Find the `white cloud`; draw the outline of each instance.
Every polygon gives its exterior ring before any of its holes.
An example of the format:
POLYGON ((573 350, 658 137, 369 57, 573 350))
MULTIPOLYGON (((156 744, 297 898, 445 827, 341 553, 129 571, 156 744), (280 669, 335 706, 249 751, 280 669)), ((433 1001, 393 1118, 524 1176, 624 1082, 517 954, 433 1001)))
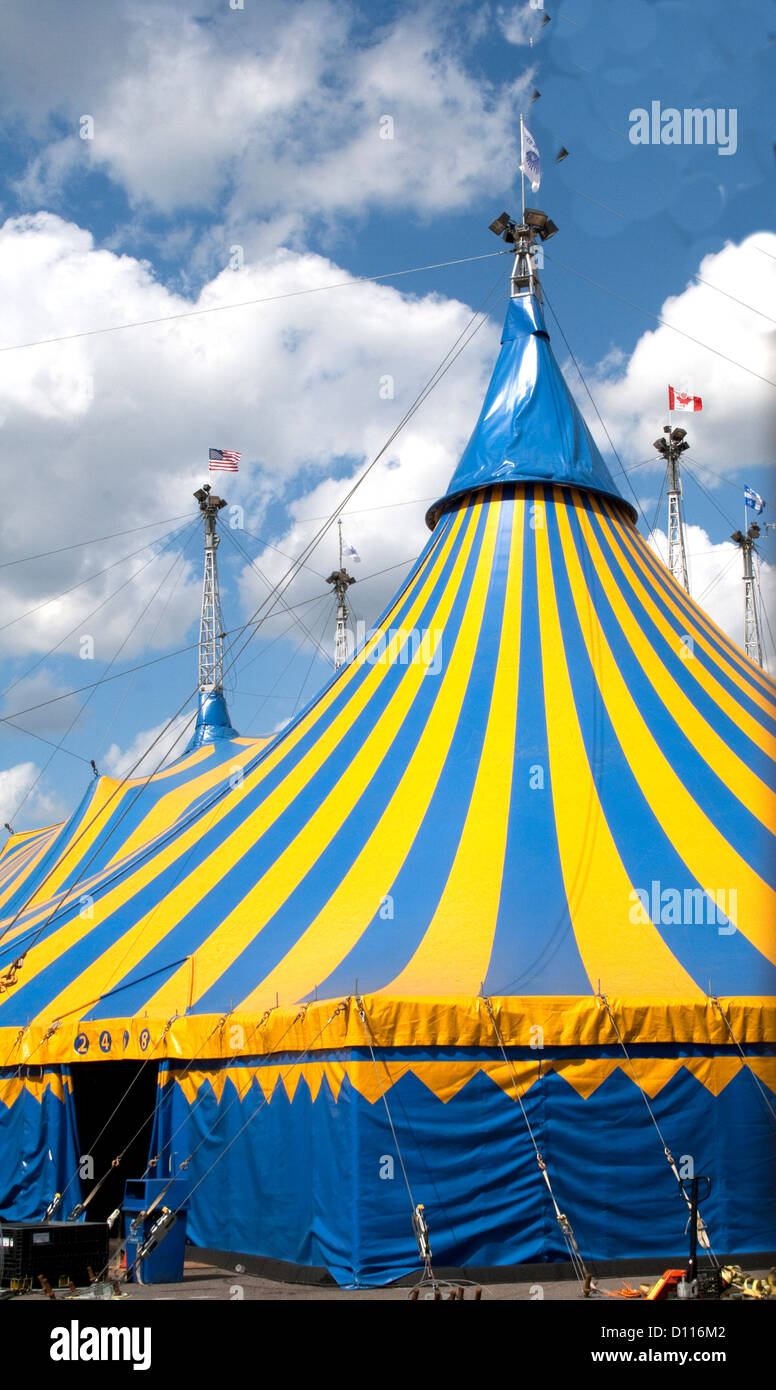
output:
MULTIPOLYGON (((25 458, 25 476, 35 481, 33 490, 15 489, 12 523, 5 534, 7 560, 58 549, 72 540, 135 528, 152 517, 191 517, 190 529, 151 563, 152 549, 135 554, 156 530, 0 569, 0 602, 7 651, 42 654, 70 634, 60 651, 79 654, 83 636, 93 636, 95 665, 84 661, 85 672, 98 674, 126 638, 121 657, 179 642, 198 616, 199 552, 196 540, 182 559, 183 542, 197 536, 200 523, 190 495, 202 478, 208 444, 239 448, 244 453, 239 478, 223 483, 230 499, 245 505, 247 530, 258 530, 265 504, 307 491, 309 499, 298 516, 336 505, 350 475, 375 454, 472 316, 465 304, 431 295, 414 300, 385 285, 357 281, 324 257, 281 250, 238 272, 226 270, 206 285, 193 303, 162 288, 144 263, 93 247, 88 233, 48 213, 9 221, 0 231, 0 282, 6 343, 54 337, 81 329, 277 297, 250 307, 3 354, 0 404, 7 455, 25 458), (342 282, 348 287, 323 294, 299 294, 311 287, 342 282), (130 554, 101 577, 97 572, 130 554)), ((365 506, 442 490, 477 412, 497 342, 490 324, 481 330, 403 434, 360 499, 365 506)), ((422 509, 417 508, 413 545, 422 536, 422 509)), ((385 543, 391 513, 381 521, 385 543)))
POLYGON ((43 783, 39 782, 40 770, 35 763, 28 761, 0 771, 0 827, 9 822, 14 831, 53 823, 65 816, 65 809, 59 798, 48 791, 43 783))
MULTIPOLYGON (((744 651, 744 597, 742 552, 732 541, 712 542, 704 529, 694 524, 686 528, 685 542, 688 559, 691 596, 723 631, 744 651)), ((776 568, 760 559, 759 568, 761 603, 767 615, 776 614, 776 568)), ((764 664, 771 674, 776 674, 776 652, 767 622, 761 616, 764 664)), ((665 564, 667 559, 667 535, 658 529, 649 544, 665 564)))
MULTIPOLYGON (((18 70, 5 99, 37 136, 58 132, 31 160, 19 188, 30 201, 50 201, 73 171, 97 168, 124 187, 133 206, 169 214, 182 209, 224 208, 231 224, 258 213, 260 220, 290 214, 298 233, 311 214, 338 215, 397 204, 426 213, 463 206, 475 193, 503 188, 504 169, 517 163, 516 115, 532 74, 495 86, 469 69, 458 16, 434 5, 396 17, 367 33, 355 7, 308 0, 289 8, 265 2, 258 11, 228 12, 214 6, 206 21, 161 4, 105 3, 114 18, 115 40, 111 45, 102 23, 89 38, 97 62, 86 69, 81 54, 74 54, 68 15, 46 3, 46 51, 62 57, 49 89, 30 102, 18 70), (79 120, 84 113, 94 116, 94 138, 80 139, 79 120)), ((13 54, 22 74, 36 62, 41 18, 16 9, 13 54)))
POLYGON ((177 715, 171 720, 139 732, 129 746, 123 751, 118 744, 113 743, 102 759, 102 770, 114 777, 130 776, 134 779, 147 776, 181 757, 194 730, 194 718, 190 712, 177 715))
POLYGON ((545 12, 541 4, 534 6, 527 2, 507 8, 498 8, 498 21, 505 38, 513 45, 532 45, 538 36, 545 18, 545 12))
POLYGON ((2 704, 2 717, 13 721, 14 725, 50 739, 56 739, 67 732, 82 705, 79 697, 67 695, 69 688, 59 683, 47 668, 43 667, 30 677, 18 681, 11 687, 6 687, 6 694, 2 704))
MULTIPOLYGON (((648 457, 667 416, 667 388, 669 384, 703 398, 702 412, 682 416, 681 423, 688 428, 692 450, 686 457, 691 466, 695 456, 704 465, 728 475, 772 460, 776 417, 776 371, 776 235, 761 231, 702 259, 697 276, 707 284, 693 282, 683 291, 665 301, 659 314, 667 322, 643 334, 626 363, 614 353, 587 378, 615 445, 627 461, 648 457)), ((567 377, 588 415, 588 403, 572 367, 567 377)), ((589 421, 601 445, 607 447, 595 419, 589 421)))

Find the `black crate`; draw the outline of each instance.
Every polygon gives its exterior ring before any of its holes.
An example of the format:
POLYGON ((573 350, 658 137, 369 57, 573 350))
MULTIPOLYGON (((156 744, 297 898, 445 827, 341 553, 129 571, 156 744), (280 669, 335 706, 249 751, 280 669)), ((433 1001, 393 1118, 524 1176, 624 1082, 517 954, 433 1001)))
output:
POLYGON ((717 1269, 699 1270, 697 1277, 697 1295, 699 1299, 719 1299, 723 1291, 723 1283, 721 1270, 717 1269))
POLYGON ((33 1223, 0 1222, 0 1286, 40 1288, 38 1276, 43 1275, 55 1287, 71 1281, 81 1287, 89 1283, 88 1268, 98 1277, 108 1263, 108 1228, 106 1223, 61 1222, 33 1223))

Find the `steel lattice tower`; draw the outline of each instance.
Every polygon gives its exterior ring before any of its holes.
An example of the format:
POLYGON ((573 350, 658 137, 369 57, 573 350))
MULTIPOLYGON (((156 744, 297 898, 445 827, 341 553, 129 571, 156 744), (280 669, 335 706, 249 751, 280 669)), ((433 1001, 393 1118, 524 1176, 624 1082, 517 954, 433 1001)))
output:
POLYGON ((334 659, 335 671, 340 669, 348 659, 348 622, 350 614, 347 599, 348 586, 356 582, 343 567, 342 524, 339 520, 339 569, 331 574, 325 581, 333 586, 337 604, 334 659))
POLYGON ((685 532, 683 512, 683 497, 679 465, 680 455, 691 446, 685 442, 686 430, 664 426, 664 437, 654 442, 654 446, 666 460, 668 483, 668 570, 677 582, 690 594, 689 572, 685 544, 685 532))
POLYGON ((219 543, 216 527, 219 510, 227 505, 226 501, 212 494, 210 485, 206 484, 194 494, 198 501, 205 526, 205 551, 199 645, 199 690, 204 693, 223 692, 223 629, 217 563, 217 550, 219 543))
POLYGON ((753 522, 745 534, 740 531, 734 532, 731 538, 742 550, 744 569, 744 648, 748 658, 762 667, 762 645, 753 562, 753 554, 756 548, 755 543, 761 533, 759 525, 753 522))

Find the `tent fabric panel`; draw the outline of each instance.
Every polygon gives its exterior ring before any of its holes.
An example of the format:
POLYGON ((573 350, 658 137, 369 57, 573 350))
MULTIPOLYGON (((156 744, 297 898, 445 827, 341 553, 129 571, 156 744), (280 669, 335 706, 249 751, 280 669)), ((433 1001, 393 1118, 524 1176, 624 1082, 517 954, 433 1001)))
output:
MULTIPOLYGON (((166 1132, 158 1131, 163 1173, 169 1170, 171 1134, 178 1157, 200 1145, 187 1172, 193 1186, 187 1233, 197 1245, 327 1268, 340 1285, 379 1286, 418 1268, 407 1192, 381 1096, 366 1100, 345 1076, 336 1098, 325 1079, 314 1098, 303 1078, 290 1096, 277 1084, 269 1096, 253 1083, 241 1094, 229 1079, 216 1097, 207 1067, 198 1067, 185 1088, 163 1077, 166 1132)), ((519 1106, 482 1070, 443 1103, 411 1071, 402 1074, 387 1094, 414 1204, 424 1203, 436 1267, 493 1266, 567 1259, 567 1253, 519 1106)), ((669 1265, 686 1255, 686 1208, 634 1079, 617 1067, 587 1099, 556 1073, 546 1073, 523 1100, 561 1210, 569 1217, 585 1260, 665 1257, 669 1265)), ((749 1077, 739 1073, 716 1097, 683 1067, 651 1099, 656 1118, 679 1165, 712 1176, 712 1195, 702 1211, 718 1253, 760 1251, 776 1242, 776 1205, 769 1180, 775 1151, 768 1117, 749 1077), (736 1127, 748 1142, 744 1183, 736 1127)))
POLYGON ((618 500, 635 521, 635 511, 621 497, 553 356, 541 306, 531 295, 512 298, 507 311, 501 349, 477 423, 444 497, 429 510, 426 521, 433 527, 443 506, 467 490, 513 481, 545 480, 554 483, 580 485, 618 500))
MULTIPOLYGON (((0 1028, 4 1064, 24 1064, 45 1051, 50 1061, 170 1058, 264 1056, 282 1051, 297 1055, 365 1044, 364 1027, 353 997, 346 1000, 317 1000, 300 1007, 268 1009, 263 1015, 227 1011, 221 1015, 119 1016, 103 1020, 61 1019, 57 1027, 0 1028)), ((776 1000, 762 997, 719 997, 733 1037, 711 1000, 699 995, 680 998, 644 994, 621 997, 612 992, 607 998, 621 1036, 627 1046, 643 1043, 728 1047, 735 1042, 750 1050, 772 1045, 776 1030, 776 1000)), ((403 998, 376 993, 362 998, 375 1046, 494 1046, 494 1029, 483 999, 476 997, 403 998)), ((595 996, 492 996, 491 1001, 503 1040, 507 1045, 530 1046, 533 1026, 543 1029, 544 1046, 610 1046, 618 1039, 606 1010, 595 996)))
POLYGON ((55 1194, 66 1190, 68 1211, 82 1198, 78 1167, 80 1151, 77 1134, 70 1068, 65 1064, 42 1067, 0 1068, 0 1221, 41 1221, 55 1194))

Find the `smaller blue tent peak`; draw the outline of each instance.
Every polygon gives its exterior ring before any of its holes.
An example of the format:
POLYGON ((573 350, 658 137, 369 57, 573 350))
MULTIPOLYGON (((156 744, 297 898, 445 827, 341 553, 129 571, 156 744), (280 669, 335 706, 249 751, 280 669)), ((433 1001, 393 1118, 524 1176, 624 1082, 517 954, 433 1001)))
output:
POLYGON ((186 755, 205 745, 221 740, 239 737, 231 722, 225 697, 222 690, 199 691, 199 704, 195 728, 191 739, 185 750, 186 755))
POLYGON ((541 305, 533 293, 515 295, 509 302, 500 352, 476 426, 445 495, 427 511, 426 520, 431 530, 452 499, 495 484, 514 482, 538 482, 583 488, 619 500, 636 522, 636 510, 622 498, 574 400, 552 352, 541 305))

